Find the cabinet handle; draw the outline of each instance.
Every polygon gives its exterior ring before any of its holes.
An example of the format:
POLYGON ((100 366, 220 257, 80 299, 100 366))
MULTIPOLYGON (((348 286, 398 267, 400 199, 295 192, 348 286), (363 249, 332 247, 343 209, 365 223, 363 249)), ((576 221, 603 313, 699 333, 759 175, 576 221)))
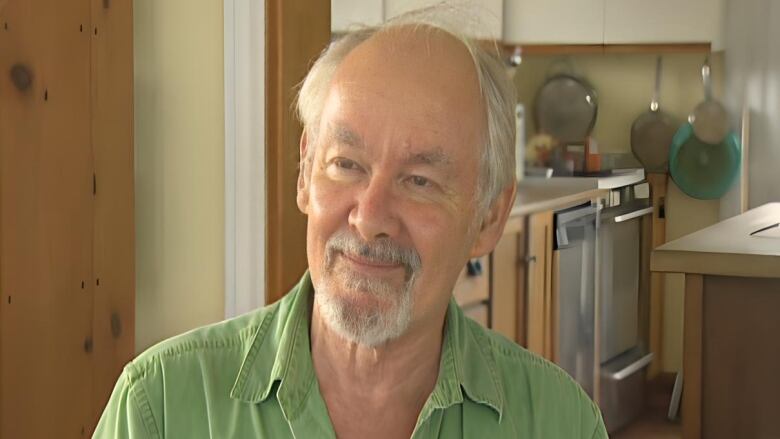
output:
POLYGON ((523 258, 523 262, 524 262, 527 264, 534 263, 537 261, 537 257, 535 256, 526 256, 523 258))
POLYGON ((482 265, 480 259, 476 259, 467 261, 467 272, 468 276, 473 277, 481 275, 483 271, 482 265))

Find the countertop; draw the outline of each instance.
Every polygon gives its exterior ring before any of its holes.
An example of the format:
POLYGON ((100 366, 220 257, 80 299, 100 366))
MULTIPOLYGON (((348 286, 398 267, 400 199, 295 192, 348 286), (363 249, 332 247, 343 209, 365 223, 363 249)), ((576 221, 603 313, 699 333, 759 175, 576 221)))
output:
POLYGON ((591 179, 567 178, 552 178, 548 179, 536 178, 526 178, 518 183, 517 192, 514 206, 511 212, 511 216, 522 216, 541 211, 562 209, 584 203, 595 198, 607 196, 608 190, 594 187, 592 182, 586 181, 591 179))
POLYGON ((769 203, 658 247, 653 251, 651 259, 651 270, 658 272, 695 273, 701 274, 750 277, 780 278, 780 227, 771 228, 763 233, 750 235, 760 229, 766 228, 780 222, 780 203, 769 203))

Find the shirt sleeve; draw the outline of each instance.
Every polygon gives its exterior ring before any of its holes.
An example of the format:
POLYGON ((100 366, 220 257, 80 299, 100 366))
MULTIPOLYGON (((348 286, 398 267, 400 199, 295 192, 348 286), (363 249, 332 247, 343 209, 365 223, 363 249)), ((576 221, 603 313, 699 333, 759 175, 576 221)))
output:
POLYGON ((93 435, 93 439, 157 439, 161 437, 155 423, 153 415, 141 382, 133 380, 130 371, 131 365, 128 365, 118 379, 108 403, 103 412, 93 435))

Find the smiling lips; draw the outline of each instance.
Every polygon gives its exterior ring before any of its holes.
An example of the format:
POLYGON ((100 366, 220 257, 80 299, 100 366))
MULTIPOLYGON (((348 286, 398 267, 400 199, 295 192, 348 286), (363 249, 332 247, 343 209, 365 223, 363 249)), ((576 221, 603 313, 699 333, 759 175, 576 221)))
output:
POLYGON ((404 267, 403 264, 395 262, 383 262, 363 257, 359 255, 350 254, 342 251, 340 254, 342 256, 354 265, 371 270, 390 270, 404 267))

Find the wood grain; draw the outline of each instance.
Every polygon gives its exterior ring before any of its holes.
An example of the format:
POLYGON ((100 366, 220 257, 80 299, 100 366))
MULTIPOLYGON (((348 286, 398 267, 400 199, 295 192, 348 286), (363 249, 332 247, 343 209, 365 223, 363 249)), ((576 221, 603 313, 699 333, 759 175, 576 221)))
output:
POLYGON ((86 434, 91 435, 122 369, 134 356, 135 342, 135 260, 133 117, 133 19, 132 0, 112 0, 107 9, 102 0, 92 0, 91 65, 91 128, 96 190, 94 199, 93 279, 94 293, 92 323, 93 344, 92 403, 91 418, 86 434))
POLYGON ((518 333, 518 321, 525 321, 521 317, 524 313, 520 303, 524 303, 524 290, 522 286, 520 269, 524 261, 519 261, 518 250, 524 243, 524 235, 520 232, 510 232, 503 235, 491 255, 492 280, 491 285, 491 328, 510 339, 522 344, 521 340, 517 339, 518 333))
POLYGON ((777 372, 780 365, 780 351, 776 337, 780 332, 780 320, 777 315, 780 308, 780 279, 704 276, 704 292, 705 296, 702 339, 701 436, 710 439, 743 438, 780 438, 780 398, 780 376, 777 372))
POLYGON ((683 351, 683 375, 684 389, 682 397, 682 407, 683 439, 701 439, 702 374, 702 335, 704 302, 703 291, 703 276, 696 274, 685 274, 684 322, 683 351))
POLYGON ((330 2, 311 2, 303 0, 268 0, 266 4, 266 42, 267 48, 266 101, 267 231, 266 303, 274 302, 283 296, 298 280, 307 267, 306 250, 306 218, 298 209, 296 202, 296 185, 299 155, 299 141, 302 129, 293 111, 298 84, 302 81, 315 58, 327 45, 330 39, 330 2))
POLYGON ((512 53, 516 47, 520 47, 522 55, 559 55, 592 54, 654 53, 706 53, 711 51, 711 45, 708 43, 676 43, 674 44, 530 44, 515 46, 517 45, 503 45, 503 48, 506 53, 512 53))
MULTIPOLYGON (((651 273, 649 281, 650 285, 649 298, 649 328, 648 332, 649 348, 654 354, 654 358, 648 369, 648 378, 651 379, 655 377, 661 372, 663 363, 664 301, 664 273, 651 273)), ((652 203, 655 207, 650 224, 651 250, 656 248, 666 242, 665 219, 664 215, 668 176, 664 173, 647 173, 647 179, 650 185, 652 203)))
POLYGON ((0 80, 0 301, 0 437, 89 437, 123 365, 134 355, 134 269, 132 93, 132 13, 130 0, 115 0, 108 9, 98 0, 10 2, 0 10, 0 53, 0 72, 8 72, 12 63, 24 63, 33 74, 33 82, 27 90, 17 91, 5 75, 0 80), (114 337, 118 327, 113 315, 121 322, 121 335, 114 337))
POLYGON ((553 215, 552 211, 547 211, 531 215, 529 219, 528 234, 528 248, 529 262, 528 266, 527 313, 527 348, 531 351, 548 358, 551 354, 549 320, 551 306, 550 301, 551 291, 552 243, 551 238, 553 215))
POLYGON ((0 21, 9 25, 0 29, 0 165, 0 288, 2 294, 0 322, 2 343, 0 411, 0 436, 4 438, 43 437, 80 437, 87 429, 92 416, 92 358, 88 351, 92 330, 93 295, 92 256, 93 205, 92 182, 93 160, 90 144, 90 0, 38 0, 8 2, 0 13, 0 21), (23 93, 12 87, 8 74, 11 63, 27 64, 33 73, 33 84, 23 93))

